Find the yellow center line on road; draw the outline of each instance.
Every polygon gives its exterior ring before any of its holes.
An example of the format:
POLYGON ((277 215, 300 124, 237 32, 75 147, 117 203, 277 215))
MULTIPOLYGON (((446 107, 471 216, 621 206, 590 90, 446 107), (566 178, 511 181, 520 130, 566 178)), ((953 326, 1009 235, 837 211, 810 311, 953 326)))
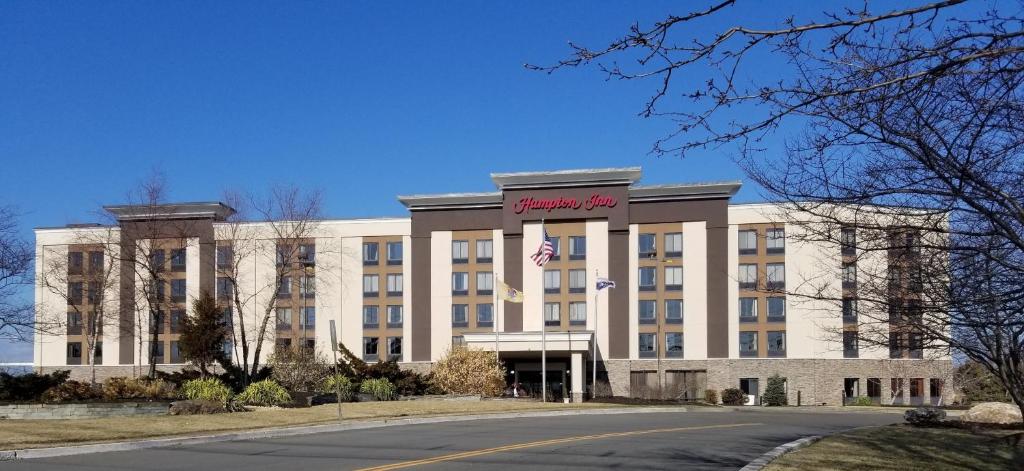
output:
POLYGON ((363 468, 356 471, 385 471, 456 460, 528 448, 539 447, 582 441, 640 435, 728 428, 764 425, 760 423, 746 423, 744 424, 730 424, 656 429, 641 430, 569 437, 522 443, 456 453, 430 458, 400 462, 374 467, 363 468))

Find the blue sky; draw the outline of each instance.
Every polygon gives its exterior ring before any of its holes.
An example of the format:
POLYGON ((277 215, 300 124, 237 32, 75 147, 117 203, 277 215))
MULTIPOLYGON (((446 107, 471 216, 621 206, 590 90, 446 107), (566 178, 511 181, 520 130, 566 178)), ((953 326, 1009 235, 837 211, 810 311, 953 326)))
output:
MULTIPOLYGON (((744 178, 725 150, 711 150, 682 159, 647 155, 652 141, 672 129, 669 122, 636 117, 653 83, 608 82, 593 68, 547 75, 523 69, 523 62, 546 64, 566 55, 568 40, 601 47, 636 22, 644 24, 680 11, 680 2, 254 2, 22 2, 0 5, 0 185, 0 203, 18 206, 27 238, 32 227, 89 221, 98 206, 123 201, 125 192, 155 168, 165 172, 173 200, 215 200, 227 188, 257 191, 284 182, 322 190, 328 217, 404 215, 395 194, 492 190, 489 172, 643 165, 645 183, 731 180, 744 178)), ((784 12, 800 13, 801 2, 748 3, 705 26, 719 30, 740 20, 757 25, 784 12)), ((0 345, 0 361, 28 361, 31 355, 27 345, 0 345)), ((736 200, 759 200, 758 189, 745 185, 736 200)), ((774 64, 767 60, 756 67, 769 71, 774 64)))

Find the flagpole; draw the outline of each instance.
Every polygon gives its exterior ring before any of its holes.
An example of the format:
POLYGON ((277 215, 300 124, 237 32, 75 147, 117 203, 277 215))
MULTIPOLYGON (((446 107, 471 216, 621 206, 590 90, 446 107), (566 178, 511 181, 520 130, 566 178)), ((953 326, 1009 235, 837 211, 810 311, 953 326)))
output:
POLYGON ((592 342, 593 346, 592 360, 593 364, 592 369, 592 383, 591 398, 592 400, 596 398, 597 357, 597 336, 596 336, 599 319, 599 309, 598 298, 600 291, 597 287, 599 276, 599 270, 595 268, 595 281, 594 279, 595 293, 594 309, 595 314, 593 334, 592 342))
MULTIPOLYGON (((495 344, 495 351, 496 361, 500 362, 499 355, 499 329, 500 307, 503 302, 499 296, 498 297, 497 283, 492 283, 492 289, 494 297, 494 316, 493 323, 494 321, 495 344)), ((500 278, 498 278, 496 273, 493 275, 494 279, 500 283, 500 278)))
MULTIPOLYGON (((538 297, 540 306, 540 313, 542 320, 541 326, 542 348, 542 402, 546 402, 546 318, 544 310, 543 279, 543 265, 541 265, 542 271, 541 275, 542 281, 541 293, 538 297)), ((544 219, 542 219, 541 233, 542 239, 542 247, 545 241, 545 236, 544 219)))

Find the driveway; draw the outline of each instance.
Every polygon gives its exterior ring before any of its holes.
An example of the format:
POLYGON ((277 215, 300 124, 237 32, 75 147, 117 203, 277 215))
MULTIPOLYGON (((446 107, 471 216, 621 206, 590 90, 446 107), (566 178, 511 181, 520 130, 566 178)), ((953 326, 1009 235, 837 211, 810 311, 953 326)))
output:
POLYGON ((901 422, 902 416, 890 413, 773 411, 760 409, 697 411, 692 412, 575 416, 467 421, 390 427, 250 441, 228 442, 0 463, 0 470, 39 470, 70 469, 100 470, 135 469, 160 470, 346 470, 369 469, 451 470, 470 469, 737 469, 776 446, 808 435, 826 434, 854 427, 901 422))

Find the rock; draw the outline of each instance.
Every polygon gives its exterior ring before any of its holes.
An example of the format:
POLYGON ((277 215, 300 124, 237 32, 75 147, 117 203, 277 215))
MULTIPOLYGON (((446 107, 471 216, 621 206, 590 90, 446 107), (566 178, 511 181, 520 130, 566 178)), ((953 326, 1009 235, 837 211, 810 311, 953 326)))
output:
POLYGON ((1020 409, 1014 404, 995 402, 978 403, 960 416, 962 422, 1003 424, 1022 423, 1022 415, 1020 409))
POLYGON ((194 400, 184 400, 172 402, 169 413, 172 415, 187 415, 206 414, 223 413, 228 412, 227 407, 222 403, 214 401, 194 400))
POLYGON ((932 426, 937 425, 942 422, 942 420, 946 418, 946 413, 944 410, 933 407, 921 407, 911 410, 907 410, 904 415, 905 420, 912 425, 917 426, 932 426))

